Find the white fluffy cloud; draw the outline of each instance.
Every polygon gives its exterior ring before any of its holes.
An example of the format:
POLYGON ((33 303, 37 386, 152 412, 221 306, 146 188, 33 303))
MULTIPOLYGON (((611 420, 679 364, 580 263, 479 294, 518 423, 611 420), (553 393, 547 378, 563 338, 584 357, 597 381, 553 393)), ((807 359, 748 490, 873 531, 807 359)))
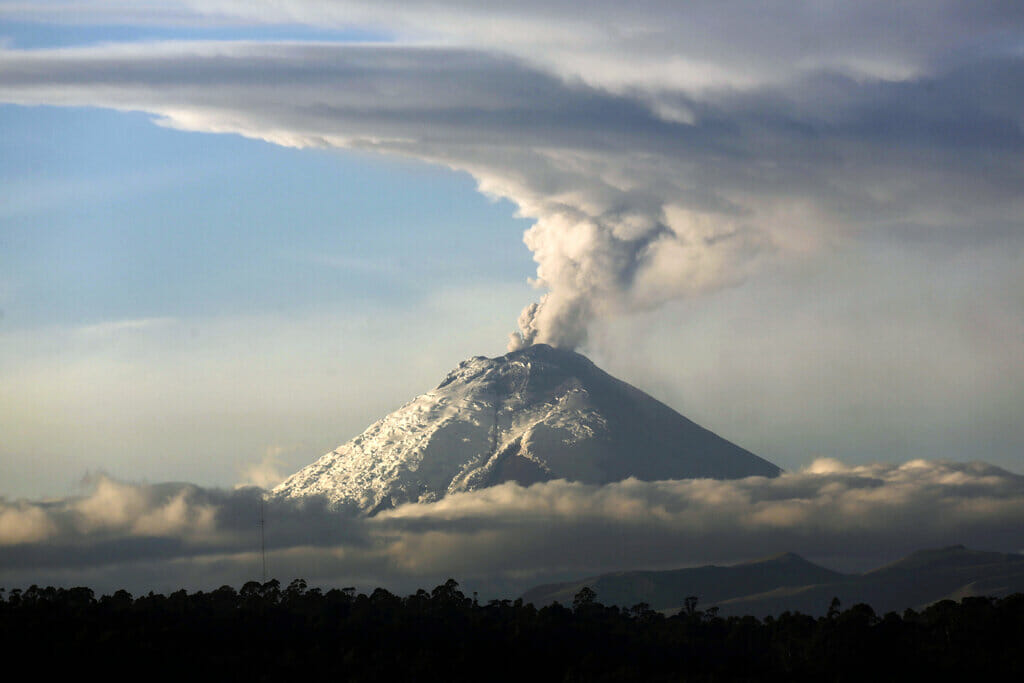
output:
MULTIPOLYGON (((822 560, 883 562, 920 548, 961 543, 975 547, 1016 551, 1024 518, 1024 478, 984 463, 915 462, 850 466, 836 460, 818 460, 805 469, 773 479, 642 481, 632 479, 600 487, 558 480, 524 488, 511 484, 450 496, 432 504, 409 504, 368 519, 329 509, 314 499, 299 503, 268 500, 266 507, 268 560, 272 574, 284 579, 300 576, 333 586, 361 581, 405 588, 453 576, 488 586, 521 588, 546 578, 627 568, 664 568, 711 561, 736 561, 787 550, 822 560)), ((42 576, 70 582, 85 577, 108 586, 135 586, 156 576, 200 586, 251 579, 258 547, 259 490, 212 491, 185 484, 133 485, 99 477, 88 495, 56 501, 2 501, 0 507, 0 576, 5 582, 39 582, 42 576)))
POLYGON ((528 487, 504 486, 448 497, 432 504, 405 506, 381 516, 381 523, 405 530, 403 555, 410 567, 440 569, 457 558, 471 557, 487 571, 552 569, 582 571, 638 566, 673 566, 715 559, 739 559, 788 549, 812 556, 876 557, 959 539, 969 545, 1012 547, 1014 520, 1024 517, 1024 478, 982 463, 958 464, 914 460, 902 465, 881 464, 848 466, 836 460, 817 460, 804 471, 782 474, 778 479, 644 481, 630 480, 598 488, 562 481, 528 487))

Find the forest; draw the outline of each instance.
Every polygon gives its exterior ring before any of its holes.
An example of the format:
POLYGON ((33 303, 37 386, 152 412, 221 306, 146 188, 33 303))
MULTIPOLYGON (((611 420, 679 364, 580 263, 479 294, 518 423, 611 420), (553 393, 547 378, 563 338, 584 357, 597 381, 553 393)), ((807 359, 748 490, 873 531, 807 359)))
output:
POLYGON ((247 583, 238 590, 227 585, 209 592, 133 595, 123 590, 98 597, 89 588, 31 588, 0 591, 0 634, 10 661, 30 662, 31 670, 42 676, 102 671, 105 676, 156 679, 294 680, 298 676, 329 676, 332 681, 428 680, 465 681, 832 681, 942 680, 966 676, 1024 681, 1024 593, 1001 598, 976 597, 941 601, 922 609, 879 615, 866 603, 844 607, 834 600, 822 618, 787 612, 777 617, 720 617, 714 608, 703 610, 696 595, 677 614, 665 615, 642 603, 626 609, 604 606, 591 588, 580 589, 571 605, 534 606, 519 599, 482 601, 463 592, 455 580, 402 597, 379 588, 366 595, 350 588, 322 591, 297 578, 285 587, 276 580, 247 583))

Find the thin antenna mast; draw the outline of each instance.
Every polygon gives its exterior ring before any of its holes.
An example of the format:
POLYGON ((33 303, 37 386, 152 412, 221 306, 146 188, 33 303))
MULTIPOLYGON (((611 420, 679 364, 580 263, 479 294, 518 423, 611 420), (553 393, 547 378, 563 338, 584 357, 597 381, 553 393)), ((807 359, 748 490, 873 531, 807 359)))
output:
POLYGON ((262 583, 266 583, 267 579, 266 564, 265 535, 264 497, 261 491, 260 504, 260 517, 259 521, 261 548, 262 570, 262 583))

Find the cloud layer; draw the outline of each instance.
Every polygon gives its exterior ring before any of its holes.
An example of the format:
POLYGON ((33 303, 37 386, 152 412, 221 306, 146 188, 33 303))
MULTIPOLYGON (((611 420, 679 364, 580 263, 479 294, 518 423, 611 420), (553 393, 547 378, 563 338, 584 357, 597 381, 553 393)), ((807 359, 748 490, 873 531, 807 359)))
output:
POLYGON ((669 0, 644 0, 625 6, 613 0, 590 1, 584 14, 569 0, 526 1, 510 4, 490 1, 440 0, 296 0, 208 1, 152 0, 148 2, 55 0, 35 3, 12 2, 0 4, 0 15, 23 21, 191 26, 304 25, 322 28, 372 28, 398 42, 430 42, 503 53, 530 60, 542 69, 604 87, 629 89, 640 86, 652 90, 698 90, 709 87, 737 88, 779 81, 824 68, 864 77, 895 79, 925 71, 953 56, 1011 46, 1024 27, 1024 12, 1011 0, 979 4, 963 0, 909 0, 896 6, 883 0, 822 3, 779 3, 754 0, 726 3, 698 0, 683 4, 669 0))
MULTIPOLYGON (((915 462, 848 466, 834 460, 818 460, 804 470, 773 479, 642 481, 632 479, 599 487, 558 480, 524 488, 510 484, 447 497, 435 503, 407 505, 369 519, 323 506, 318 500, 266 502, 268 564, 272 575, 285 579, 301 576, 324 585, 385 585, 404 589, 454 576, 491 590, 516 590, 545 579, 626 568, 665 568, 712 561, 735 561, 790 550, 822 561, 880 563, 919 548, 962 543, 973 547, 1017 551, 1024 514, 1024 477, 984 463, 915 462)), ((259 575, 259 489, 209 490, 186 484, 138 485, 99 477, 87 495, 56 501, 0 501, 0 578, 5 584, 91 581, 103 587, 173 587, 175 580, 199 587, 242 582, 259 575)))

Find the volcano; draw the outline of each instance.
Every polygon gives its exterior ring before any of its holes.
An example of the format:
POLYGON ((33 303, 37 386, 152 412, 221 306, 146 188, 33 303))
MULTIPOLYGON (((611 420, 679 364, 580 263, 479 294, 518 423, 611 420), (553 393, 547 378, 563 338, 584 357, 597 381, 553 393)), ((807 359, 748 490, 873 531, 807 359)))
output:
POLYGON ((287 478, 271 492, 279 498, 325 497, 334 507, 353 506, 370 515, 408 502, 431 502, 451 493, 474 490, 511 481, 524 485, 559 478, 600 485, 632 477, 642 480, 697 478, 731 479, 752 476, 777 476, 780 468, 701 427, 640 390, 607 374, 581 354, 540 344, 495 358, 480 356, 461 362, 435 389, 416 398, 370 426, 365 432, 287 478))

